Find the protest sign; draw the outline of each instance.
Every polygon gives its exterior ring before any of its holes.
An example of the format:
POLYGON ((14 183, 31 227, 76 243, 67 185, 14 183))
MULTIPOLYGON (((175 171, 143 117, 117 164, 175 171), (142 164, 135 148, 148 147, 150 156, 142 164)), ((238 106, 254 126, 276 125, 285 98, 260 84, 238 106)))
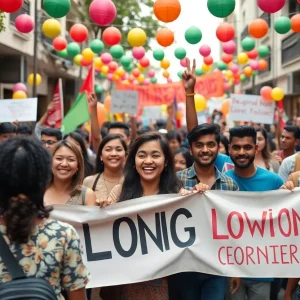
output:
POLYGON ((26 99, 18 100, 12 99, 8 99, 0 100, 0 122, 15 122, 13 121, 25 122, 36 121, 37 119, 37 98, 30 98, 26 99))
POLYGON ((55 207, 52 213, 53 218, 73 224, 79 234, 84 251, 84 261, 91 275, 90 287, 98 287, 146 281, 185 271, 192 271, 231 277, 290 278, 299 276, 300 253, 299 232, 300 214, 299 189, 294 192, 282 190, 262 193, 218 191, 208 191, 203 194, 196 193, 186 197, 175 195, 159 195, 131 200, 115 204, 106 208, 64 205, 55 207))
POLYGON ((273 101, 264 100, 261 96, 257 95, 251 95, 231 94, 231 102, 229 116, 230 120, 235 121, 242 121, 259 123, 266 124, 273 124, 274 115, 275 107, 275 102, 273 101))
POLYGON ((134 115, 137 114, 138 110, 138 92, 136 91, 118 91, 114 90, 111 94, 111 113, 126 113, 134 115))

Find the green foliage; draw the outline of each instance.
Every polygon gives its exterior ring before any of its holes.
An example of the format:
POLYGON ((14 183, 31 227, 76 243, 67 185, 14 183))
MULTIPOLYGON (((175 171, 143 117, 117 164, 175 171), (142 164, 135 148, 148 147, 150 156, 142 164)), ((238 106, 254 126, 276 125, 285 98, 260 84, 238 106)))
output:
MULTIPOLYGON (((149 50, 149 43, 150 39, 155 37, 156 32, 159 26, 160 26, 158 21, 152 18, 153 6, 153 0, 113 0, 117 10, 117 14, 116 18, 113 23, 122 33, 122 46, 126 49, 130 48, 127 41, 127 35, 130 29, 137 27, 141 28, 146 32, 148 39, 145 48, 149 50)), ((92 1, 93 0, 85 0, 84 7, 80 15, 82 22, 87 22, 87 19, 91 21, 89 17, 89 7, 92 1)), ((107 27, 103 27, 90 23, 89 29, 93 32, 94 36, 93 38, 101 37, 98 35, 107 27)))
POLYGON ((4 25, 4 20, 6 16, 4 12, 0 10, 0 32, 5 31, 6 29, 4 25))

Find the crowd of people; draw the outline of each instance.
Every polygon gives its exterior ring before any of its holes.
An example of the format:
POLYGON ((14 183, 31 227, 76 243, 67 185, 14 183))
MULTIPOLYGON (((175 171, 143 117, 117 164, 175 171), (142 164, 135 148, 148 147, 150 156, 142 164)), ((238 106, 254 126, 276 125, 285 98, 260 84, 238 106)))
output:
MULTIPOLYGON (((59 129, 44 127, 47 111, 33 129, 28 125, 0 123, 0 232, 27 276, 43 278, 52 286, 58 299, 81 300, 87 299, 120 300, 225 300, 272 300, 277 299, 280 288, 285 288, 285 300, 291 300, 298 288, 297 300, 300 300, 300 289, 297 279, 257 278, 233 278, 193 272, 180 273, 151 281, 85 291, 89 278, 88 270, 82 262, 79 237, 72 226, 50 218, 51 206, 60 204, 98 206, 102 209, 119 202, 149 196, 178 193, 184 195, 194 192, 203 193, 208 190, 260 192, 282 189, 292 190, 300 185, 300 155, 297 151, 299 146, 299 124, 291 122, 280 132, 280 126, 267 126, 260 124, 245 124, 228 128, 226 120, 221 113, 214 113, 209 123, 199 124, 194 104, 195 70, 196 66, 187 59, 187 70, 181 75, 186 94, 187 129, 175 129, 171 108, 169 117, 172 121, 144 128, 132 118, 129 125, 125 122, 107 122, 99 129, 96 111, 97 99, 91 94, 88 101, 91 108, 91 136, 80 127, 76 131, 63 136, 59 129)), ((0 257, 0 285, 11 280, 11 276, 0 257)), ((105 270, 98 275, 105 276, 105 270)))

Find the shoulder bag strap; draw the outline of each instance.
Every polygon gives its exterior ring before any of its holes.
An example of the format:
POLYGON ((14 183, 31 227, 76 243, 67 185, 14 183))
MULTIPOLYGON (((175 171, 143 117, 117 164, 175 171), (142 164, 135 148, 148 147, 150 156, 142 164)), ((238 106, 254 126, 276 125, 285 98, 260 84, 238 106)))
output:
POLYGON ((101 175, 101 173, 99 173, 96 178, 93 185, 92 190, 95 192, 97 184, 101 175))
POLYGON ((82 205, 85 205, 86 199, 86 194, 87 188, 84 186, 82 186, 82 205))
POLYGON ((18 262, 10 250, 10 249, 5 240, 2 234, 0 232, 0 255, 13 280, 24 278, 26 278, 25 274, 21 268, 18 262))

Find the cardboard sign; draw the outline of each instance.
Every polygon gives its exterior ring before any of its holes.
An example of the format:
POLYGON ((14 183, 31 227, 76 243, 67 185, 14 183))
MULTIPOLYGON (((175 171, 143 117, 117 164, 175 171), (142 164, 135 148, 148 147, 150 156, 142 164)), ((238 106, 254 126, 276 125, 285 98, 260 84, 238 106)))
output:
POLYGON ((16 121, 23 122, 36 121, 37 119, 37 98, 27 98, 29 99, 24 99, 20 100, 10 99, 0 100, 0 123, 5 122, 12 122, 16 121))
POLYGON ((138 101, 139 93, 136 91, 112 91, 111 96, 111 112, 114 113, 126 113, 131 114, 133 115, 138 113, 138 101))
POLYGON ((266 124, 273 124, 275 105, 275 101, 269 101, 262 99, 262 97, 258 95, 243 95, 231 94, 231 102, 229 116, 230 120, 235 121, 239 121, 252 122, 266 124))

